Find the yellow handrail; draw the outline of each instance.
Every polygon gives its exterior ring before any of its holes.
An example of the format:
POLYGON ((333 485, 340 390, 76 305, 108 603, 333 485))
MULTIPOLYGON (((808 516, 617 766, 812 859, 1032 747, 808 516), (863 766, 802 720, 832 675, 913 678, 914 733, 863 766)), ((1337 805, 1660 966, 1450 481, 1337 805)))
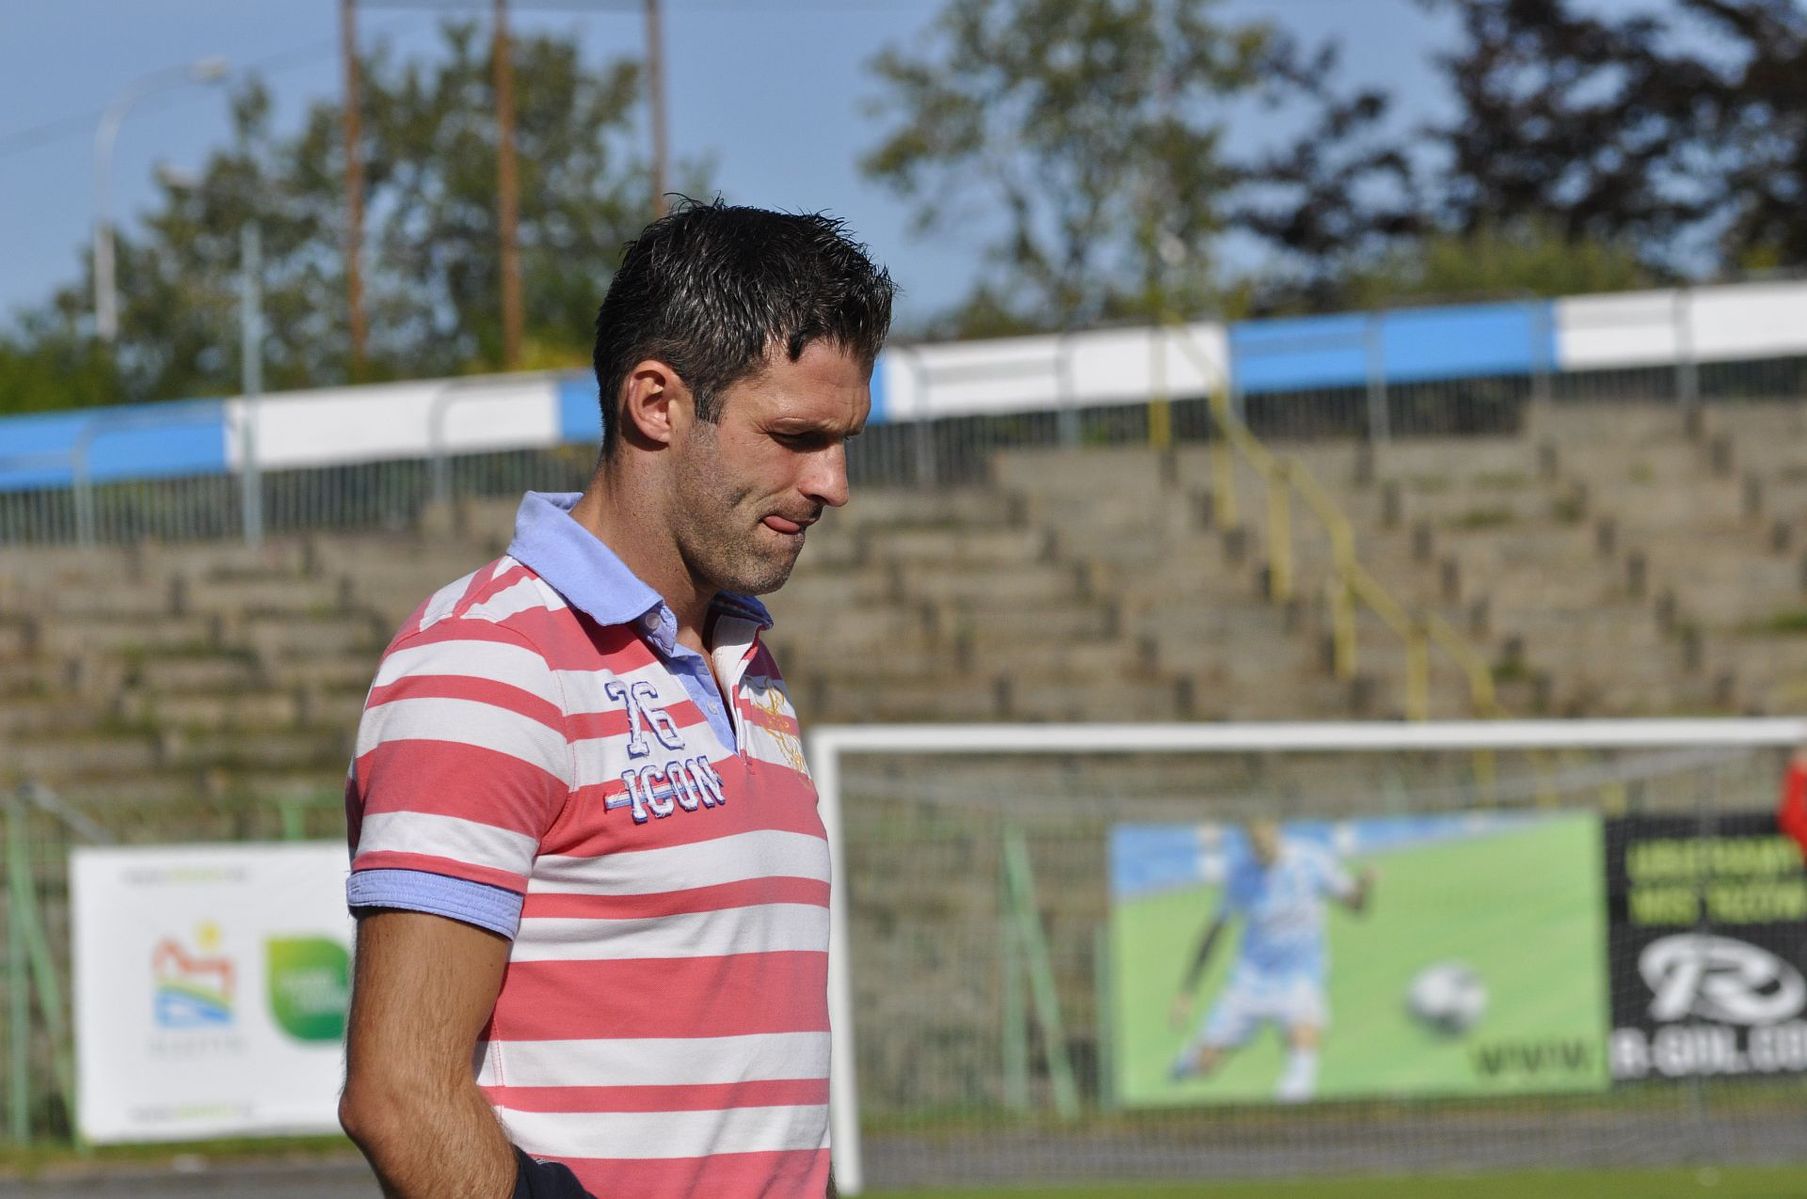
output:
MULTIPOLYGON (((1224 530, 1238 526, 1232 455, 1240 455, 1264 481, 1268 498, 1268 535, 1269 597, 1279 603, 1290 599, 1295 588, 1290 501, 1295 490, 1323 527, 1332 548, 1332 577, 1327 587, 1332 629, 1333 667, 1338 677, 1353 678, 1357 668, 1356 603, 1364 605, 1402 641, 1406 663, 1405 713, 1410 720, 1425 720, 1430 714, 1430 651, 1439 647, 1466 676, 1474 714, 1485 717, 1501 716, 1488 663, 1441 617, 1434 613, 1421 618, 1410 612, 1357 560, 1353 526, 1341 507, 1300 462, 1274 453, 1236 416, 1223 387, 1209 392, 1209 403, 1220 436, 1212 441, 1215 524, 1224 530)), ((1208 380, 1216 371, 1184 324, 1170 321, 1184 353, 1208 380)))

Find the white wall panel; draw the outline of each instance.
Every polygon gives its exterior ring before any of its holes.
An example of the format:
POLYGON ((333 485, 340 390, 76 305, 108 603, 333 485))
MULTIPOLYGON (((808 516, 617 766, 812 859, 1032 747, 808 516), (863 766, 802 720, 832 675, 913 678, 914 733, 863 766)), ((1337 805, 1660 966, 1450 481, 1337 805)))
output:
POLYGON ((1044 410, 1061 407, 1140 403, 1162 388, 1172 395, 1198 395, 1224 382, 1228 350, 1223 326, 1199 323, 1180 330, 1122 329, 889 349, 883 359, 886 421, 904 421, 934 417, 1044 410))
MULTIPOLYGON (((384 384, 273 394, 256 402, 251 417, 258 461, 266 469, 427 457, 433 451, 435 413, 439 413, 442 445, 456 453, 540 447, 558 444, 561 438, 556 379, 550 376, 530 375, 384 384)), ((242 462, 242 427, 247 403, 237 399, 227 404, 228 463, 235 468, 242 462)))
POLYGON ((1807 354, 1807 283, 1731 285, 1560 299, 1556 301, 1557 361, 1560 370, 1669 365, 1690 354, 1695 361, 1727 361, 1807 354))

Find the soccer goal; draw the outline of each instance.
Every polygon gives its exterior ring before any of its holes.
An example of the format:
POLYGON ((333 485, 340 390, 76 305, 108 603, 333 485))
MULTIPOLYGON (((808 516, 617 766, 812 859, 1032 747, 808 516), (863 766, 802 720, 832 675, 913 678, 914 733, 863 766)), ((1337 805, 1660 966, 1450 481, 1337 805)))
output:
POLYGON ((1775 800, 1792 751, 1807 744, 1807 719, 1692 719, 1430 723, 821 727, 808 740, 835 860, 830 971, 834 1161, 840 1189, 1092 1179, 1269 1177, 1707 1163, 1807 1156, 1797 1133, 1807 1110, 1807 889, 1798 848, 1775 833, 1775 800))

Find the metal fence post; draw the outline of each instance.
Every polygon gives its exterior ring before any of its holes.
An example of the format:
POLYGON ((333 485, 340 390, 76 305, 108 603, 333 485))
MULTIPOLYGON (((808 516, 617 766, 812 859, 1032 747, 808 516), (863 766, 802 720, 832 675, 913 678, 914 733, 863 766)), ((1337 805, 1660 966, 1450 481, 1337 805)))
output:
POLYGON ((30 1138, 30 1012, 29 971, 22 908, 17 899, 17 888, 29 875, 29 854, 25 839, 25 818, 20 797, 9 793, 5 799, 6 864, 11 884, 7 889, 7 963, 9 1064, 8 1077, 8 1124, 10 1140, 19 1145, 29 1144, 30 1138))
POLYGON ((1682 285, 1675 290, 1672 311, 1676 348, 1675 375, 1677 398, 1684 407, 1691 407, 1699 402, 1699 377, 1693 337, 1693 306, 1691 289, 1682 285))
POLYGON ((263 533, 261 473, 258 466, 255 425, 263 383, 263 325, 261 284, 262 272, 261 233, 259 223, 252 219, 241 230, 241 281, 240 298, 242 407, 240 420, 241 484, 242 489, 241 516, 245 543, 253 548, 261 544, 263 533))
POLYGON ((480 376, 453 380, 440 387, 431 399, 428 416, 431 490, 431 500, 436 506, 448 505, 453 497, 445 426, 448 412, 460 402, 475 398, 484 398, 484 393, 525 381, 526 375, 480 376))
POLYGON ((1068 328, 1056 334, 1055 360, 1054 367, 1056 390, 1055 401, 1058 444, 1065 448, 1074 448, 1080 445, 1083 433, 1072 382, 1070 364, 1070 348, 1075 330, 1068 328))
POLYGON ((92 547, 96 539, 94 501, 90 465, 88 459, 88 448, 92 440, 85 429, 76 449, 72 450, 73 497, 77 544, 85 548, 92 547))
POLYGON ((1547 404, 1553 399, 1554 346, 1555 336, 1553 302, 1545 300, 1532 300, 1532 326, 1535 343, 1532 358, 1532 400, 1540 404, 1547 404))
POLYGON ((918 486, 933 487, 937 476, 931 416, 929 411, 930 383, 929 371, 917 346, 899 347, 899 354, 910 370, 913 386, 914 427, 912 431, 913 471, 918 486))
POLYGON ((1367 379, 1368 437, 1372 444, 1385 444, 1390 441, 1390 417, 1384 341, 1384 313, 1374 313, 1369 316, 1365 336, 1367 379))

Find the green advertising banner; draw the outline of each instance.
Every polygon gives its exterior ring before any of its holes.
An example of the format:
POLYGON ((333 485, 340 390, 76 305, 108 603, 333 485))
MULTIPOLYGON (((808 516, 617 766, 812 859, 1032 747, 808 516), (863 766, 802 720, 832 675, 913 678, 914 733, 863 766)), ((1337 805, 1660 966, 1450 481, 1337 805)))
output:
POLYGON ((1600 1090, 1606 1088, 1609 1006, 1600 819, 1588 814, 1464 814, 1325 822, 1118 826, 1112 832, 1112 1017, 1118 1099, 1129 1106, 1302 1101, 1387 1096, 1493 1095, 1600 1090))

